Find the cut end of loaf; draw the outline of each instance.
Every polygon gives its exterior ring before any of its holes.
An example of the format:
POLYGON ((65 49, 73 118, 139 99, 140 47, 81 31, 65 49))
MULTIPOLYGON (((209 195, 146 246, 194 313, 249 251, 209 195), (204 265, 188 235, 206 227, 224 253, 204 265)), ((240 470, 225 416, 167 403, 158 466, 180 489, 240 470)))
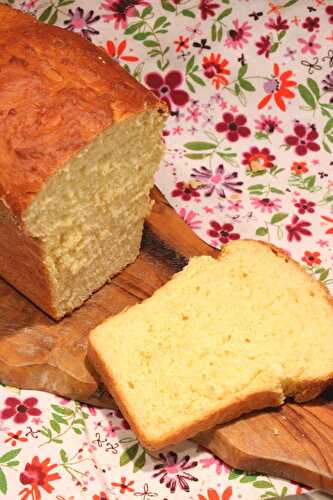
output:
POLYGON ((43 189, 35 198, 24 215, 24 222, 27 232, 40 242, 52 292, 52 310, 46 310, 57 320, 79 306, 97 289, 137 257, 141 240, 144 218, 150 210, 149 192, 153 185, 153 176, 159 164, 163 151, 163 145, 160 137, 165 117, 157 110, 150 110, 116 124, 97 137, 90 146, 84 149, 53 176, 48 181, 43 189))
POLYGON ((150 298, 100 325, 90 335, 89 356, 141 441, 149 450, 155 450, 193 436, 199 432, 253 410, 281 404, 286 396, 291 396, 298 400, 312 399, 333 380, 333 315, 332 302, 326 289, 313 279, 297 264, 277 248, 254 241, 238 241, 227 244, 220 259, 205 257, 192 258, 188 266, 150 298))

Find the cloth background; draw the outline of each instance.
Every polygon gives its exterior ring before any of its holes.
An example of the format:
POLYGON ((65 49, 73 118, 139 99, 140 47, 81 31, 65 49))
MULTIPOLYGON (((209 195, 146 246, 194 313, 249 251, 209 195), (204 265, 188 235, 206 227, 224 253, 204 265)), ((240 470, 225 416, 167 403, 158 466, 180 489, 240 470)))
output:
MULTIPOLYGON (((168 0, 156 1, 134 0, 33 0, 21 2, 12 0, 6 2, 50 24, 56 24, 80 34, 103 48, 132 74, 168 103, 171 114, 164 132, 167 153, 156 176, 156 183, 183 219, 203 240, 216 247, 238 238, 253 238, 274 243, 285 249, 311 273, 333 290, 333 163, 331 153, 333 149, 333 3, 328 0, 281 0, 277 2, 261 0, 168 0)), ((188 442, 171 449, 156 459, 148 455, 140 446, 119 412, 96 409, 47 394, 2 387, 0 393, 0 497, 25 499, 54 498, 59 500, 121 498, 162 499, 179 498, 216 500, 272 498, 303 491, 300 486, 273 478, 232 470, 209 453, 188 442)))

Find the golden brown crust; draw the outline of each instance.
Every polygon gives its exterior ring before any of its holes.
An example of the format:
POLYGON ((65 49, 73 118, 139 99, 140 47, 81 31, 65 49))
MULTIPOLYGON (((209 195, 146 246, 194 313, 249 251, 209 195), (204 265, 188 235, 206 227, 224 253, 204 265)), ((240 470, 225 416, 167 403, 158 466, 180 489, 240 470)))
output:
POLYGON ((25 210, 36 193, 40 191, 45 181, 69 159, 90 142, 100 133, 111 125, 148 108, 157 108, 164 112, 165 108, 154 95, 142 86, 103 51, 78 35, 60 28, 37 22, 31 15, 25 14, 4 5, 0 6, 0 199, 14 213, 19 215, 25 210))
POLYGON ((51 285, 47 270, 44 264, 43 252, 39 240, 31 237, 24 232, 20 227, 16 219, 0 201, 0 268, 2 277, 51 316, 57 319, 57 314, 53 307, 53 301, 51 285))

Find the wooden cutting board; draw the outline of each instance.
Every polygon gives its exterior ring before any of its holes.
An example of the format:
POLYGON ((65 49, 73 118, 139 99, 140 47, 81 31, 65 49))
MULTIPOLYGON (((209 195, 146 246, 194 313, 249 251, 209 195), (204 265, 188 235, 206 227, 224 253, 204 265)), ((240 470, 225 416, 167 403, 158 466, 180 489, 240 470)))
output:
MULTIPOLYGON (((112 407, 113 402, 86 359, 87 335, 94 326, 108 316, 149 296, 187 263, 189 256, 208 254, 215 257, 218 252, 201 241, 176 214, 158 190, 154 188, 153 195, 155 204, 146 224, 141 252, 137 260, 91 297, 82 307, 60 322, 55 322, 16 291, 7 283, 0 279, 0 382, 18 387, 44 390, 101 406, 112 407)), ((304 405, 287 404, 281 409, 256 413, 197 436, 195 441, 211 450, 231 466, 245 470, 273 474, 333 492, 333 398, 328 393, 315 401, 304 405)))

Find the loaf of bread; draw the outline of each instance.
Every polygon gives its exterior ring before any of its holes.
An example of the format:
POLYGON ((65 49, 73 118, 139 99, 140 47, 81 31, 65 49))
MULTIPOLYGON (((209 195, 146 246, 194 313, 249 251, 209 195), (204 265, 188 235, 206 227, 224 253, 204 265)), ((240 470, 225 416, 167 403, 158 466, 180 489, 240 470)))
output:
POLYGON ((143 445, 150 450, 156 450, 178 442, 249 411, 282 404, 287 395, 298 401, 307 401, 318 395, 333 379, 333 303, 326 288, 305 272, 298 264, 277 248, 260 242, 241 240, 227 244, 219 260, 208 257, 194 257, 187 266, 149 299, 105 321, 90 333, 88 355, 143 445))
POLYGON ((153 175, 159 164, 163 149, 160 135, 166 117, 165 106, 151 93, 136 81, 101 49, 71 32, 37 22, 33 17, 0 4, 0 275, 57 320, 77 307, 112 276, 137 257, 142 234, 143 221, 150 208, 149 192, 153 184, 153 175))

